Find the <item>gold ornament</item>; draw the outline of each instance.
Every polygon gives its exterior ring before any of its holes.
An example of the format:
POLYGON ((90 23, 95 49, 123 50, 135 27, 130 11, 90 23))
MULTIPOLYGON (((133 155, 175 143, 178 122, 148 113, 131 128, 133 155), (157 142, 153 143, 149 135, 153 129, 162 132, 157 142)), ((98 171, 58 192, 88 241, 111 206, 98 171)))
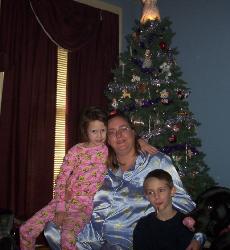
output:
POLYGON ((185 111, 182 109, 178 112, 179 117, 180 116, 185 117, 189 115, 189 112, 185 111))
POLYGON ((142 24, 144 23, 148 20, 152 20, 159 19, 160 21, 160 15, 158 7, 156 6, 157 2, 157 0, 141 0, 143 4, 142 16, 141 17, 140 21, 142 24))
POLYGON ((128 89, 124 89, 123 91, 122 89, 122 98, 131 98, 131 94, 126 90, 128 89))

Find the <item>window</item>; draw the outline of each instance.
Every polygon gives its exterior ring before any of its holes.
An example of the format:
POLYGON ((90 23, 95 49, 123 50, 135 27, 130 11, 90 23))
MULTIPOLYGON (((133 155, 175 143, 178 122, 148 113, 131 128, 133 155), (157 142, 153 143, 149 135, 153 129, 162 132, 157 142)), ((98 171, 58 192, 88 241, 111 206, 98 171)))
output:
POLYGON ((54 173, 53 177, 54 183, 57 176, 60 171, 60 167, 63 161, 63 158, 65 154, 65 125, 66 103, 66 91, 67 69, 67 60, 68 52, 62 48, 59 47, 57 51, 57 84, 56 105, 56 112, 55 133, 55 139, 54 160, 54 173))

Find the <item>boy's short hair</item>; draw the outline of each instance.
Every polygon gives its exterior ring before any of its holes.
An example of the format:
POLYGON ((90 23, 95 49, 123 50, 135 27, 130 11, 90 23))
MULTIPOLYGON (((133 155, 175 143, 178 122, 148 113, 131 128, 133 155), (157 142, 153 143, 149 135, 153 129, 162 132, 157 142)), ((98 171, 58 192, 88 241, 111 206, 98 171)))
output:
POLYGON ((144 186, 145 184, 145 183, 148 179, 153 178, 157 178, 157 179, 166 181, 169 187, 172 188, 173 188, 174 184, 173 183, 172 176, 166 171, 162 169, 156 169, 148 173, 144 180, 144 186))

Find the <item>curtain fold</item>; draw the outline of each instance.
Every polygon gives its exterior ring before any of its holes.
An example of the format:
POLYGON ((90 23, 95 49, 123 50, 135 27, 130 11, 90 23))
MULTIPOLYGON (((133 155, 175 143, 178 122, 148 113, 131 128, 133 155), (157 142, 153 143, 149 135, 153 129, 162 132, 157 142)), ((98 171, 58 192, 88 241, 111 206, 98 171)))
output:
POLYGON ((17 3, 13 8, 12 3, 12 1, 6 1, 2 0, 1 2, 0 17, 0 30, 1 28, 0 37, 0 71, 4 71, 10 68, 15 62, 16 58, 20 56, 20 51, 17 51, 17 46, 14 41, 16 38, 17 34, 21 34, 21 29, 20 25, 16 20, 20 14, 18 13, 17 12, 17 3), (18 30, 17 33, 12 34, 10 27, 11 28, 12 26, 13 30, 18 30), (7 17, 6 12, 10 11, 11 8, 11 15, 7 17))
POLYGON ((7 54, 10 62, 9 67, 5 68, 0 124, 0 152, 1 158, 0 163, 1 167, 0 184, 0 207, 12 209, 16 216, 20 218, 27 218, 40 208, 44 206, 52 197, 52 183, 53 173, 55 109, 57 54, 57 47, 47 37, 37 22, 27 0, 2 0, 1 7, 0 46, 0 50, 7 54))
POLYGON ((100 25, 100 10, 96 11, 92 8, 86 5, 81 4, 75 1, 71 0, 30 0, 31 7, 38 21, 47 34, 53 42, 62 47, 68 50, 73 51, 78 49, 85 45, 97 32, 100 25))
POLYGON ((79 130, 78 125, 80 114, 83 108, 90 105, 97 105, 102 107, 106 107, 106 99, 104 95, 104 90, 111 77, 111 70, 115 65, 119 51, 119 19, 118 15, 82 4, 72 0, 30 0, 31 7, 39 23, 51 40, 69 51, 68 67, 67 98, 67 102, 66 151, 79 140, 79 130))
MULTIPOLYGON (((78 127, 81 112, 86 107, 93 105, 99 106, 103 108, 107 108, 107 100, 104 94, 105 88, 112 76, 111 69, 115 67, 115 65, 118 61, 119 47, 119 19, 118 15, 105 11, 101 11, 101 21, 99 29, 95 36, 91 37, 89 42, 79 50, 74 52, 69 52, 68 70, 67 99, 67 109, 68 111, 66 121, 67 119, 66 134, 67 138, 66 143, 67 143, 66 148, 68 149, 80 140, 79 131, 79 125, 78 127)), ((91 10, 98 11, 95 7, 91 10)))

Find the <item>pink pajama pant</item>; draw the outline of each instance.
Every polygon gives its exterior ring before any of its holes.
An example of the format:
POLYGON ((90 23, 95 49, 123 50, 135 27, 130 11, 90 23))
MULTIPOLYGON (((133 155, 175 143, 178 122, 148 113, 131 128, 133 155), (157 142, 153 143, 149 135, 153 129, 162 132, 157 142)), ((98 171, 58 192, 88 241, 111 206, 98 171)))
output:
MULTIPOLYGON (((36 239, 43 230, 46 223, 53 220, 55 215, 56 205, 52 200, 48 205, 43 208, 36 213, 20 227, 20 250, 30 250, 35 249, 35 245, 36 239)), ((67 208, 67 215, 64 220, 61 229, 61 250, 76 250, 76 237, 78 234, 89 220, 92 212, 92 208, 91 208, 88 203, 88 207, 77 209, 78 208, 73 209, 73 205, 72 204, 68 212, 67 208)))

